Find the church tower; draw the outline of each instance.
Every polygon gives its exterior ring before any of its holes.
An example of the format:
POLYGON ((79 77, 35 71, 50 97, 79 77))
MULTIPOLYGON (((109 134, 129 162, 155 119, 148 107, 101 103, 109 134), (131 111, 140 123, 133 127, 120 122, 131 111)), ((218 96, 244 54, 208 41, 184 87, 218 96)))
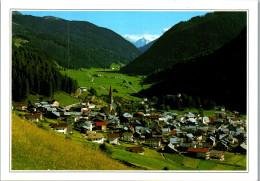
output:
POLYGON ((112 89, 110 85, 109 97, 110 99, 110 112, 111 112, 113 108, 112 105, 114 101, 113 100, 112 89))

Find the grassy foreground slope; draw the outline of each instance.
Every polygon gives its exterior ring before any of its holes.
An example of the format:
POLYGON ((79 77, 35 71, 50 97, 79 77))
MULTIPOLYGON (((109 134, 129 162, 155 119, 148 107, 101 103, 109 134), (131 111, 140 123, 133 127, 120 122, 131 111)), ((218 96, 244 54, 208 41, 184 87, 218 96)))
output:
POLYGON ((19 118, 17 115, 13 114, 12 117, 12 162, 11 169, 14 170, 80 170, 127 170, 131 169, 110 158, 105 154, 100 151, 100 150, 79 144, 70 140, 67 140, 52 133, 39 128, 37 126, 19 118))

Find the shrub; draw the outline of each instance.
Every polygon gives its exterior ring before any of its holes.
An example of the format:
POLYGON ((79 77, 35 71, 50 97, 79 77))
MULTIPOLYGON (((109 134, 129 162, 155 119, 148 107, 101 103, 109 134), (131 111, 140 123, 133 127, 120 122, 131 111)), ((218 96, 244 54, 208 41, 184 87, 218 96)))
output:
POLYGON ((112 152, 110 148, 108 147, 106 143, 104 143, 99 146, 100 150, 108 154, 111 154, 112 152))

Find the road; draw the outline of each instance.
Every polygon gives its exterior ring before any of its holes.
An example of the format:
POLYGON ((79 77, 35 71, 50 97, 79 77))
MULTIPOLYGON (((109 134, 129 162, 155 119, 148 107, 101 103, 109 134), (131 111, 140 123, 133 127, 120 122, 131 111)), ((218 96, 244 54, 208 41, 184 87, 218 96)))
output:
POLYGON ((80 104, 80 102, 70 105, 66 106, 65 109, 66 111, 70 109, 72 107, 78 104, 80 104))
POLYGON ((128 85, 134 92, 134 93, 138 93, 137 92, 132 86, 133 85, 130 85, 126 78, 121 74, 120 74, 123 79, 125 80, 128 85))

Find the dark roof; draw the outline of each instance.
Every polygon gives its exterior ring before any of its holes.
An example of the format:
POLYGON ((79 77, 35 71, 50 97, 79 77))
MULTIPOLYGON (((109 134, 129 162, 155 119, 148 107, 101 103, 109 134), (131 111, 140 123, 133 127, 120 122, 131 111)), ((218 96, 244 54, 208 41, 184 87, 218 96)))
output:
POLYGON ((32 118, 40 118, 40 114, 36 114, 38 113, 34 114, 26 114, 25 116, 27 119, 32 118))
POLYGON ((23 107, 25 105, 21 104, 16 104, 15 107, 23 107))
POLYGON ((117 133, 113 133, 115 134, 107 134, 108 137, 119 137, 121 136, 117 133))
POLYGON ((130 150, 134 152, 143 152, 145 150, 141 147, 137 147, 139 146, 135 147, 130 147, 130 150))
POLYGON ((53 125, 50 127, 54 128, 63 127, 67 127, 69 125, 66 123, 54 123, 50 124, 53 125))
POLYGON ((204 153, 209 152, 209 149, 205 148, 203 149, 199 148, 195 148, 189 147, 187 151, 190 152, 203 152, 204 153))
POLYGON ((150 116, 146 116, 151 119, 156 119, 164 117, 165 116, 156 115, 152 115, 150 116))
POLYGON ((107 122, 96 122, 96 126, 100 126, 107 125, 109 123, 107 122))

